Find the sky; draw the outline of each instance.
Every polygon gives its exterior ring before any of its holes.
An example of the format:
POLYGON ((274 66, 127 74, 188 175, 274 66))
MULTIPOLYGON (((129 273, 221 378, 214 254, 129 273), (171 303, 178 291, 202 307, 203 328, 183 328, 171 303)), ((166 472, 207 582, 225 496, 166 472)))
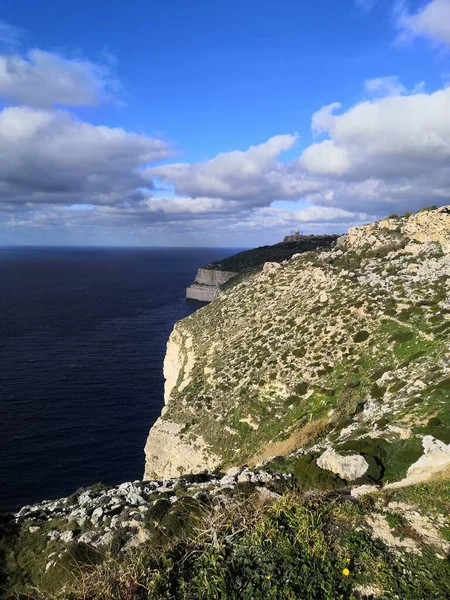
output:
POLYGON ((295 228, 306 234, 344 233, 349 227, 425 206, 450 204, 450 0, 113 0, 77 0, 76 4, 57 0, 2 0, 0 7, 0 245, 216 246, 245 247, 276 243, 295 228))

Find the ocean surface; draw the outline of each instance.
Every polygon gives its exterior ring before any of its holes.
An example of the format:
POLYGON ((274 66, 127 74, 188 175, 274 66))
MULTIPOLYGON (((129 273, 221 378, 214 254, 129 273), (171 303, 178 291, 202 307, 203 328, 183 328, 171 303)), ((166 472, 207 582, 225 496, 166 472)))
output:
POLYGON ((0 248, 0 511, 11 510, 26 504, 69 494, 78 488, 97 482, 114 483, 141 478, 144 470, 144 447, 149 428, 157 418, 163 405, 163 382, 162 367, 167 339, 175 322, 202 306, 185 299, 185 289, 193 280, 198 268, 207 263, 235 253, 237 249, 67 248, 0 248))

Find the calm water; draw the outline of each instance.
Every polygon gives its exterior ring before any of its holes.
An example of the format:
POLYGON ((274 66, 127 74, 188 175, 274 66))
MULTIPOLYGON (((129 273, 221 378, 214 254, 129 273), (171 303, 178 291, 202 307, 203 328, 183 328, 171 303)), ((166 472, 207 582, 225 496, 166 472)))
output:
POLYGON ((143 450, 149 428, 158 416, 163 402, 162 365, 166 342, 174 323, 194 311, 199 305, 184 299, 185 288, 193 279, 199 266, 234 253, 232 249, 0 249, 0 510, 9 510, 28 503, 69 494, 77 488, 99 481, 114 483, 141 478, 144 466, 143 450))

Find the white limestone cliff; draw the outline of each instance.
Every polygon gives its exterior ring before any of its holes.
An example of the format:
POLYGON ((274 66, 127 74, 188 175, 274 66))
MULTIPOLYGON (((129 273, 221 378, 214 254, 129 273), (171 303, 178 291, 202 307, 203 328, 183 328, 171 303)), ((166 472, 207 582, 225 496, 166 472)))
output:
POLYGON ((219 287, 237 274, 234 272, 200 268, 197 273, 194 283, 187 288, 186 293, 186 298, 202 302, 211 302, 216 298, 219 291, 219 287))
POLYGON ((183 435, 184 425, 164 418, 167 406, 170 402, 173 391, 181 392, 191 382, 191 373, 195 360, 192 336, 179 326, 175 325, 167 344, 167 349, 164 364, 164 374, 165 382, 164 399, 165 405, 160 416, 151 429, 145 447, 146 462, 145 467, 144 480, 148 480, 153 477, 168 478, 180 476, 184 473, 198 472, 215 467, 220 459, 212 453, 208 452, 208 447, 204 440, 201 436, 183 435))

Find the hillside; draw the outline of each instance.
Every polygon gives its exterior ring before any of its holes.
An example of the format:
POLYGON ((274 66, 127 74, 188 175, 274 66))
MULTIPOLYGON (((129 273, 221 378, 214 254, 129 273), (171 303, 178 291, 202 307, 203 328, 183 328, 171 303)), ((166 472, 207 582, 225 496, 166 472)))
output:
POLYGON ((439 209, 401 218, 397 217, 351 230, 330 250, 302 254, 282 263, 266 263, 262 272, 248 276, 209 305, 176 325, 169 341, 165 362, 166 404, 161 417, 153 427, 146 446, 146 476, 176 476, 188 471, 257 463, 272 456, 287 455, 301 447, 300 464, 314 460, 328 448, 360 454, 370 466, 358 481, 376 483, 400 478, 422 453, 421 435, 431 434, 446 443, 450 443, 449 380, 449 332, 450 216, 447 209, 439 209))
POLYGON ((320 236, 306 236, 299 240, 291 242, 285 242, 269 246, 263 246, 241 252, 224 259, 209 264, 199 269, 194 281, 186 290, 186 298, 202 302, 211 302, 219 295, 222 289, 226 289, 234 285, 250 273, 261 270, 265 262, 286 260, 297 254, 314 250, 319 248, 331 246, 339 236, 333 235, 324 235, 320 236))
POLYGON ((320 247, 328 247, 339 237, 335 235, 314 235, 312 236, 304 236, 300 241, 287 242, 283 242, 273 245, 263 246, 241 252, 221 260, 211 263, 202 268, 214 270, 229 271, 240 273, 254 270, 262 266, 265 262, 272 261, 278 262, 289 259, 293 254, 306 252, 314 250, 320 247))

